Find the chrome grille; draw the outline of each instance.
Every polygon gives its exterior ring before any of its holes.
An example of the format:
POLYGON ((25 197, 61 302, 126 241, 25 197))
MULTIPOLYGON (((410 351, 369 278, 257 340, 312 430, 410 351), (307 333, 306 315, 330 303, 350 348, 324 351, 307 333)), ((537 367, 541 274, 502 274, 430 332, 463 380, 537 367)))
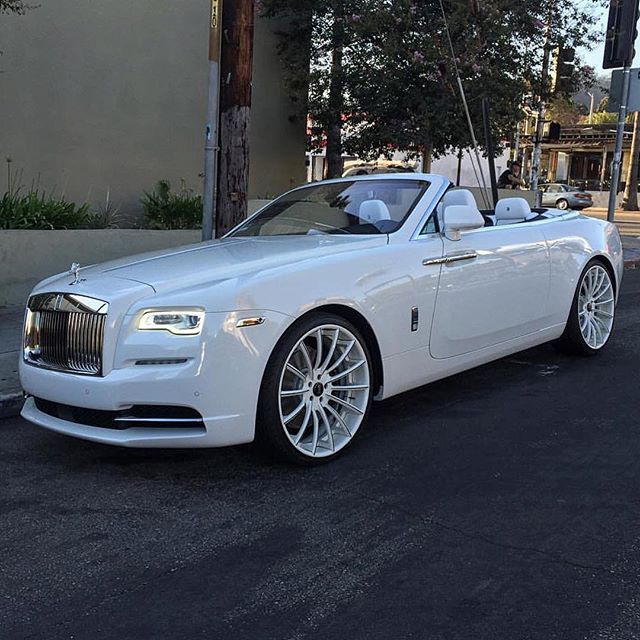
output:
POLYGON ((56 370, 88 375, 102 375, 104 332, 108 303, 89 297, 71 294, 48 293, 32 296, 28 303, 24 335, 24 361, 30 364, 56 370))

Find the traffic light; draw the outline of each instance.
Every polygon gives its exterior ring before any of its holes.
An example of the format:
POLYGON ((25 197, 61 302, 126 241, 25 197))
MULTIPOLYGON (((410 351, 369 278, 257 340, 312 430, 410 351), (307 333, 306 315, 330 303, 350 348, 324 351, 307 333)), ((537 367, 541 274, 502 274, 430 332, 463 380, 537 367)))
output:
POLYGON ((575 70, 575 50, 571 48, 567 48, 559 45, 553 52, 551 82, 551 93, 557 93, 570 92, 572 89, 572 81, 575 70))
POLYGON ((623 67, 631 64, 635 55, 634 44, 638 34, 637 27, 639 0, 611 0, 609 14, 606 37, 603 64, 603 69, 611 69, 623 67))
POLYGON ((561 125, 556 122, 545 122, 543 126, 543 130, 542 139, 543 142, 555 142, 559 140, 561 135, 561 125))

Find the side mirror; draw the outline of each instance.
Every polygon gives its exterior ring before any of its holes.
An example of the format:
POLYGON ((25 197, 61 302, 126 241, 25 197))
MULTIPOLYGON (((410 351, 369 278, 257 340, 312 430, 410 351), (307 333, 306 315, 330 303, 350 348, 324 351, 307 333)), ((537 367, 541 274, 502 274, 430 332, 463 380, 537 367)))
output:
POLYGON ((485 221, 482 215, 477 208, 467 205, 449 205, 444 212, 444 231, 447 238, 455 241, 460 240, 460 233, 464 231, 468 231, 484 227, 485 221))

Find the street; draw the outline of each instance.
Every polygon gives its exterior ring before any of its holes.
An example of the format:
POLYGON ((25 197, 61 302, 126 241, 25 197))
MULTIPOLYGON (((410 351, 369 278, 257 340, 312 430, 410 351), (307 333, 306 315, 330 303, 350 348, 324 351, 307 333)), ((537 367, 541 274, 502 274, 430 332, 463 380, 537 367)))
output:
POLYGON ((1 639, 55 638, 394 639, 617 639, 640 638, 640 492, 640 432, 638 428, 638 364, 640 357, 640 271, 627 271, 613 340, 605 352, 594 359, 572 359, 543 346, 378 404, 360 442, 335 463, 308 470, 273 464, 251 446, 224 450, 154 451, 116 449, 62 437, 15 419, 0 422, 1 639))
MULTIPOLYGON (((621 234, 627 236, 640 236, 640 212, 634 211, 635 212, 618 211, 615 214, 615 220, 621 234)), ((607 211, 603 209, 589 208, 582 211, 581 213, 588 216, 606 220, 607 218, 607 211)))

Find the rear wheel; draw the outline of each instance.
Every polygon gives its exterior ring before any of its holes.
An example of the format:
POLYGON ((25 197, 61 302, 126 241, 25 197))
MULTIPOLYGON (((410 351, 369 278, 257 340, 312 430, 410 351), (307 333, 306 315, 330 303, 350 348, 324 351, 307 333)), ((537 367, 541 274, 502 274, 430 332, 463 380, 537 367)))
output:
POLYGON ((319 314, 310 317, 292 328, 278 344, 268 363, 261 389, 258 412, 257 438, 280 458, 304 464, 315 464, 333 459, 350 445, 363 425, 371 404, 373 371, 371 358, 366 343, 358 331, 352 324, 333 314, 319 314))
POLYGON ((565 199, 559 199, 556 203, 556 207, 561 210, 566 210, 569 208, 569 204, 567 200, 565 199))
POLYGON ((608 342, 612 332, 615 316, 615 293, 613 281, 609 271, 602 262, 593 259, 587 265, 581 276, 574 298, 568 322, 564 332, 558 343, 562 350, 576 355, 596 355, 608 342))

